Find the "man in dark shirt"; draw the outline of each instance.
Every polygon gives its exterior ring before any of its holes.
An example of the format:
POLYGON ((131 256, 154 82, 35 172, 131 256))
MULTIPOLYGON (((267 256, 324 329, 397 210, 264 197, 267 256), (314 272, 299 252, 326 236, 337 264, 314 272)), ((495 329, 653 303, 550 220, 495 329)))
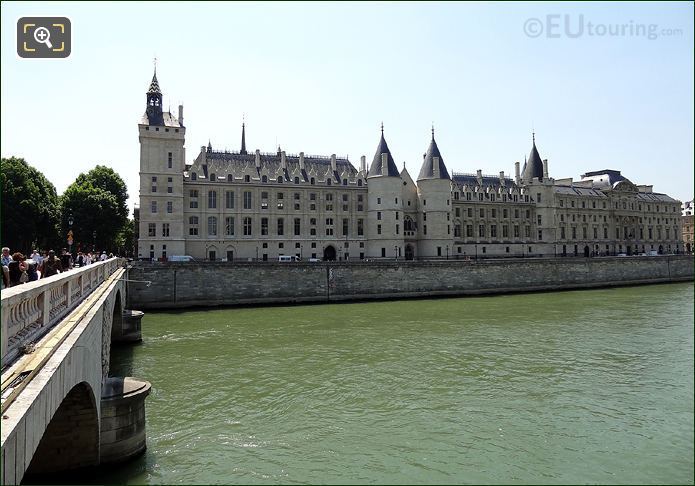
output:
POLYGON ((60 259, 62 267, 62 271, 66 271, 70 269, 71 267, 72 259, 72 255, 66 251, 68 250, 64 248, 63 247, 60 259))
POLYGON ((58 273, 62 271, 62 265, 60 259, 56 258, 54 250, 50 250, 48 254, 48 258, 44 259, 42 277, 43 278, 49 277, 58 273))

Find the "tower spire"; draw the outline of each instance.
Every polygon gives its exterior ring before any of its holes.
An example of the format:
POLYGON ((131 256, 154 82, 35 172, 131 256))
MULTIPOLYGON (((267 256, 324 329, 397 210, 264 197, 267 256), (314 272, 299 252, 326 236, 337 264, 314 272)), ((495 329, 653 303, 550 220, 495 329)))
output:
POLYGON ((431 131, 432 133, 432 140, 434 140, 434 125, 432 121, 431 131))
POLYGON ((247 153, 245 139, 245 122, 242 122, 242 129, 241 148, 240 153, 246 155, 247 153))
POLYGON ((382 120, 381 125, 381 133, 383 137, 384 129, 384 125, 382 120))

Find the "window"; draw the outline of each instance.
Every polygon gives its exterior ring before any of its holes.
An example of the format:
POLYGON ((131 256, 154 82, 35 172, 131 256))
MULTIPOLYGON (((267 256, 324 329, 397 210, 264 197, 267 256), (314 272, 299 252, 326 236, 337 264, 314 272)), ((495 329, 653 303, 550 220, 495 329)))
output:
POLYGON ((191 216, 189 219, 189 235, 193 236, 197 236, 198 234, 198 225, 199 221, 197 216, 191 216))
POLYGON ((531 230, 530 226, 526 225, 525 228, 525 237, 528 238, 530 237, 530 230, 531 230))
POLYGON ((212 182, 216 182, 216 175, 215 173, 211 173, 210 176, 210 181, 212 182))
POLYGON ((251 209, 252 207, 252 195, 251 191, 244 191, 243 196, 243 208, 246 209, 251 209))
POLYGON ((541 201, 541 193, 537 193, 537 197, 536 202, 540 203, 541 201))
POLYGON ((228 209, 233 209, 234 207, 234 191, 226 191, 225 194, 225 207, 228 209))
POLYGON ((157 213, 157 201, 152 201, 151 204, 151 213, 157 213))
POLYGON ((284 219, 282 218, 278 218, 277 223, 277 235, 284 235, 284 219))
POLYGON ((395 233, 398 234, 399 234, 399 226, 400 225, 396 224, 395 233))
POLYGON ((537 222, 538 226, 541 226, 542 224, 542 215, 538 214, 540 215, 537 215, 537 222))
POLYGON ((577 235, 576 237, 576 227, 572 227, 572 239, 576 239, 577 235))
POLYGON ((191 181, 196 181, 197 179, 197 174, 194 172, 192 172, 190 178, 191 181))
POLYGON ((593 238, 596 239, 598 238, 598 229, 599 228, 595 227, 593 229, 593 238))
POLYGON ((481 208, 479 211, 479 216, 480 218, 484 218, 485 216, 485 210, 481 208))
POLYGON ((466 225, 466 237, 473 237, 473 225, 466 225))
POLYGON ((216 195, 216 191, 209 191, 208 194, 208 209, 212 209, 216 208, 216 199, 217 201, 216 195))
POLYGON ((294 184, 299 184, 300 182, 300 181, 299 177, 294 177, 294 184))
POLYGON ((479 225, 479 237, 485 237, 485 225, 479 225))
POLYGON ((157 177, 153 175, 152 180, 151 192, 157 192, 157 177))
POLYGON ((167 213, 173 213, 173 202, 171 201, 167 201, 167 213))
POLYGON ((149 223, 148 226, 148 236, 151 237, 155 237, 156 235, 156 224, 154 223, 149 223))
POLYGON ((364 228, 363 219, 358 219, 357 222, 357 232, 358 236, 363 236, 364 234, 364 228))
POLYGON ((173 164, 173 156, 172 152, 168 152, 168 168, 172 168, 173 164))
POLYGON ((348 235, 349 223, 349 219, 345 218, 342 221, 342 234, 343 236, 347 236, 348 235))
POLYGON ((460 217, 460 208, 455 208, 455 215, 456 217, 460 217))
POLYGON ((170 224, 168 223, 163 223, 162 226, 162 237, 169 237, 170 235, 170 224))
POLYGON ((268 235, 268 219, 267 217, 263 217, 262 219, 261 217, 261 235, 264 236, 268 235))
POLYGON ((509 234, 509 228, 506 224, 502 226, 502 237, 504 238, 508 238, 509 234))
POLYGON ((377 204, 381 205, 379 204, 381 204, 381 199, 379 196, 377 199, 377 204))
POLYGON ((232 174, 228 174, 227 177, 227 182, 233 182, 234 180, 234 178, 232 174))
POLYGON ((245 217, 243 221, 243 235, 246 236, 251 236, 252 234, 252 218, 248 217, 245 217))
POLYGON ((491 238, 496 238, 497 236, 497 225, 491 225, 490 230, 490 234, 491 238))
POLYGON ((379 225, 381 224, 377 225, 377 234, 379 234, 380 236, 381 232, 381 225, 379 225))
POLYGON ((216 236, 217 234, 217 218, 213 216, 209 216, 211 217, 208 217, 208 235, 211 236, 216 236))
POLYGON ((190 200, 189 207, 192 208, 198 208, 198 199, 197 201, 198 195, 198 191, 196 190, 190 190, 189 194, 190 200))
POLYGON ((250 175, 245 175, 244 177, 244 181, 248 183, 249 181, 250 183, 250 175))
POLYGON ((301 219, 299 218, 294 218, 294 235, 296 236, 300 236, 301 234, 301 219))
POLYGON ((491 209, 491 218, 496 218, 496 209, 492 208, 494 209, 491 209))
POLYGON ((515 238, 519 238, 520 236, 520 230, 519 225, 514 225, 514 236, 515 238))
POLYGON ((470 218, 474 217, 472 215, 473 211, 472 208, 467 208, 467 216, 470 218))
POLYGON ((282 193, 278 193, 277 196, 277 208, 279 209, 283 209, 284 205, 284 200, 283 202, 284 196, 284 194, 282 193))
POLYGON ((503 218, 505 218, 505 220, 508 216, 508 209, 503 209, 503 218))
POLYGON ((233 236, 234 234, 234 217, 226 217, 225 220, 225 235, 228 236, 233 236))
POLYGON ((313 176, 310 180, 310 184, 313 185, 315 185, 315 179, 313 176))
POLYGON ((542 241, 543 237, 542 239, 542 230, 538 230, 538 240, 541 241, 542 241))
POLYGON ((382 215, 380 211, 378 211, 377 214, 377 220, 381 220, 382 219, 382 215))

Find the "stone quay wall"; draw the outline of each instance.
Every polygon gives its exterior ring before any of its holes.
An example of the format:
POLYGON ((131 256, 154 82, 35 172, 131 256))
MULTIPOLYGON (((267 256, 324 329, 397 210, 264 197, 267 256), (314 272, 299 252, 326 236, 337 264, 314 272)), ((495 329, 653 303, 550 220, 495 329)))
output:
POLYGON ((694 272, 693 257, 687 254, 649 257, 543 258, 473 261, 424 261, 289 263, 270 262, 248 263, 201 262, 186 263, 134 262, 129 270, 128 294, 130 309, 183 308, 187 307, 348 301, 353 300, 491 294, 689 281, 693 280, 694 272), (151 281, 148 287, 143 281, 151 281))

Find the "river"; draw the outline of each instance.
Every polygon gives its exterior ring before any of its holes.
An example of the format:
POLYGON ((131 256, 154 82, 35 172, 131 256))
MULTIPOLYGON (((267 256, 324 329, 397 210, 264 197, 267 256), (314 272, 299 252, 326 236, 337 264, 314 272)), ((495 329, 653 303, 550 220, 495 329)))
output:
POLYGON ((208 483, 693 483, 693 368, 693 283, 482 297, 276 307, 150 312, 143 318, 143 344, 113 350, 113 371, 150 380, 153 390, 147 401, 148 449, 143 456, 118 468, 100 473, 99 482, 142 484, 208 483))

